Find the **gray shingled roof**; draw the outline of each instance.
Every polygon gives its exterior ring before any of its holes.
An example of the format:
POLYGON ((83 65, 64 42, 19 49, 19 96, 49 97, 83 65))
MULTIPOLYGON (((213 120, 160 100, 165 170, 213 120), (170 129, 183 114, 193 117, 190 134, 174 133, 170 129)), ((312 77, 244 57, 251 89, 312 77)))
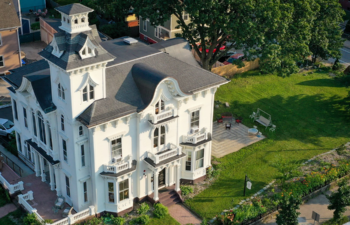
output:
POLYGON ((39 55, 58 66, 65 70, 69 70, 93 64, 110 60, 114 59, 115 57, 109 53, 100 45, 101 41, 95 25, 91 25, 92 30, 84 32, 77 34, 70 34, 63 31, 54 34, 54 37, 57 43, 59 50, 65 52, 59 58, 52 54, 53 48, 51 45, 49 45, 39 53, 39 55), (96 56, 84 59, 81 59, 79 52, 85 43, 88 37, 95 46, 96 46, 95 53, 96 56))
POLYGON ((41 60, 36 62, 17 68, 13 70, 10 70, 11 74, 8 75, 3 77, 3 79, 10 83, 10 84, 16 88, 17 88, 21 85, 22 81, 22 77, 26 75, 30 75, 34 73, 37 74, 38 74, 38 72, 48 69, 49 69, 49 64, 45 60, 41 60))
POLYGON ((94 10, 90 8, 79 3, 75 3, 67 5, 66 5, 55 8, 58 11, 68 15, 71 15, 83 13, 90 12, 94 11, 94 10))
POLYGON ((165 41, 163 41, 150 45, 150 46, 163 52, 167 53, 171 56, 191 65, 198 67, 200 67, 198 63, 193 56, 190 45, 189 44, 184 38, 173 38, 165 41))
POLYGON ((11 0, 0 0, 0 29, 4 29, 8 28, 19 27, 21 26, 21 24, 14 5, 11 0))
MULTIPOLYGON (((217 75, 203 69, 190 65, 172 57, 165 53, 161 53, 138 59, 115 66, 111 66, 106 69, 106 90, 107 98, 98 100, 91 104, 78 118, 83 124, 89 127, 93 126, 124 116, 135 112, 139 112, 147 107, 158 83, 163 79, 167 77, 171 77, 177 80, 182 91, 186 94, 190 95, 197 91, 213 86, 225 83, 228 81, 217 75), (149 81, 147 82, 142 77, 143 73, 149 81)), ((144 44, 139 44, 140 51, 148 51, 144 48, 153 48, 144 44)), ((123 51, 117 51, 121 54, 127 51, 128 47, 123 51)), ((113 61, 111 64, 114 65, 113 61)))

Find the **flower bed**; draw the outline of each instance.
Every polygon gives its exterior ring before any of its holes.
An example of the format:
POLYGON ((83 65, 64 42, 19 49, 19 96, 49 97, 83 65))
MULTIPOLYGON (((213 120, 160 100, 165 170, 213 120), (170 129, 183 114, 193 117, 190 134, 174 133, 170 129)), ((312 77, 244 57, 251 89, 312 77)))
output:
POLYGON ((348 146, 341 151, 332 151, 327 154, 323 154, 313 159, 310 163, 302 165, 299 169, 303 175, 289 180, 282 184, 276 185, 270 189, 262 196, 253 198, 253 200, 244 204, 237 208, 225 212, 221 215, 216 216, 213 224, 250 224, 278 210, 279 201, 286 195, 294 195, 302 197, 305 202, 312 197, 325 191, 329 188, 331 182, 337 181, 338 179, 348 175, 350 172, 349 158, 350 160, 350 150, 348 146))

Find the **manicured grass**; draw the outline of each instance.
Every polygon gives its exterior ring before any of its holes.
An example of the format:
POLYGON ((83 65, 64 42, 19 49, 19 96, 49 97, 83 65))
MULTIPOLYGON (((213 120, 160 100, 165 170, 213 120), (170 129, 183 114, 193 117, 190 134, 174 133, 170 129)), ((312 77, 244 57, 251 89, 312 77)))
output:
POLYGON ((22 224, 23 216, 26 214, 20 209, 15 210, 17 211, 12 212, 1 218, 0 219, 0 224, 3 225, 20 225, 22 224), (15 217, 17 221, 15 222, 10 219, 10 217, 11 215, 14 219, 15 217))
POLYGON ((165 216, 167 217, 161 219, 155 218, 151 218, 150 222, 147 224, 158 225, 180 225, 180 223, 179 223, 173 218, 169 215, 165 216))
POLYGON ((316 155, 325 152, 350 141, 350 115, 345 112, 346 103, 344 99, 347 95, 349 90, 336 80, 331 79, 326 73, 317 73, 305 76, 298 74, 286 78, 282 78, 275 75, 259 75, 257 71, 251 71, 242 75, 238 75, 228 84, 219 88, 216 94, 216 100, 230 103, 230 108, 226 109, 222 106, 216 110, 214 116, 222 112, 229 111, 243 118, 243 123, 250 128, 255 124, 248 116, 259 108, 271 114, 273 123, 277 126, 275 133, 271 133, 262 126, 257 127, 268 138, 264 140, 219 159, 222 171, 216 182, 210 187, 192 199, 188 200, 186 204, 202 216, 206 218, 211 218, 220 213, 225 209, 229 209, 247 197, 243 197, 243 190, 245 173, 249 176, 253 184, 252 189, 247 191, 248 196, 253 195, 278 176, 278 172, 273 163, 282 157, 292 163, 309 159, 316 155))

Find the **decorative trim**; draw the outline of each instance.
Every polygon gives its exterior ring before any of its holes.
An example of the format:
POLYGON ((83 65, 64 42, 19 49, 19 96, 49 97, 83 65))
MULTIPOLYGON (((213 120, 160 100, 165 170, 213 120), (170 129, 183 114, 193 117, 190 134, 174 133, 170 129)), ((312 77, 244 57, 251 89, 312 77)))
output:
POLYGON ((80 145, 79 146, 87 142, 88 140, 88 138, 86 138, 82 140, 76 142, 76 144, 80 145))
POLYGON ((121 138, 128 132, 123 132, 121 133, 115 134, 108 137, 106 138, 110 141, 114 140, 120 138, 121 138))
POLYGON ((195 107, 190 108, 186 110, 189 114, 190 113, 194 111, 201 110, 201 109, 203 106, 203 104, 199 105, 195 107))
POLYGON ((79 182, 83 183, 84 182, 90 179, 91 178, 90 175, 88 175, 84 177, 80 179, 79 178, 79 182))
POLYGON ((70 173, 63 168, 61 168, 62 172, 69 178, 71 178, 72 177, 70 173))

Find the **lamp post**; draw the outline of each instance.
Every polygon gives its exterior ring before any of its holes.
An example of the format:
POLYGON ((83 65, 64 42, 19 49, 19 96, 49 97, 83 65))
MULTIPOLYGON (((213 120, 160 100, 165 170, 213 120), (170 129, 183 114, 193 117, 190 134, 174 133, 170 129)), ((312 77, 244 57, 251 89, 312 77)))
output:
POLYGON ((251 189, 252 184, 251 183, 249 178, 246 174, 245 176, 244 189, 244 195, 245 197, 246 189, 246 188, 251 189), (248 184, 249 181, 249 186, 248 184))

